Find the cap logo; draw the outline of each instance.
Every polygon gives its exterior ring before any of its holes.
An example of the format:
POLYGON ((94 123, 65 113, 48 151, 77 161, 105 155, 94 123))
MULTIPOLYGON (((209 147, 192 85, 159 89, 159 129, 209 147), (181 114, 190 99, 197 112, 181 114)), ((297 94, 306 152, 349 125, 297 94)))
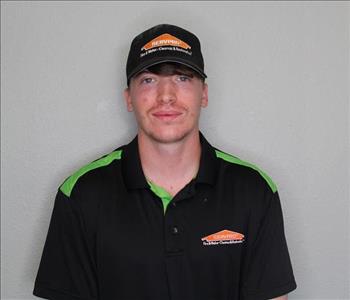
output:
POLYGON ((174 46, 182 48, 188 50, 186 49, 191 49, 191 46, 179 39, 167 33, 166 33, 157 37, 150 41, 141 48, 141 50, 146 50, 146 51, 156 47, 165 46, 174 46))
POLYGON ((228 230, 222 230, 222 231, 212 234, 202 238, 203 245, 211 245, 226 244, 230 244, 243 243, 244 241, 244 235, 240 233, 228 230))

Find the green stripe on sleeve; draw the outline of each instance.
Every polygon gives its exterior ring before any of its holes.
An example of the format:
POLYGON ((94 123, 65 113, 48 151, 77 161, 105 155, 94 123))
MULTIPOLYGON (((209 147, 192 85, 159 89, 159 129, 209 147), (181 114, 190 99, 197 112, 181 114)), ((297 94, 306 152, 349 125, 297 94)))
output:
POLYGON ((119 159, 121 158, 122 150, 117 150, 97 160, 92 162, 89 164, 84 166, 69 177, 66 180, 61 186, 60 189, 66 196, 70 197, 71 191, 73 190, 74 186, 80 177, 90 171, 94 169, 108 165, 114 160, 119 159))
POLYGON ((274 194, 277 190, 277 186, 276 185, 270 177, 264 172, 256 166, 248 162, 240 160, 240 159, 236 157, 220 151, 219 150, 215 150, 216 154, 217 157, 229 162, 240 165, 244 166, 249 167, 259 172, 262 177, 263 177, 270 187, 274 194))

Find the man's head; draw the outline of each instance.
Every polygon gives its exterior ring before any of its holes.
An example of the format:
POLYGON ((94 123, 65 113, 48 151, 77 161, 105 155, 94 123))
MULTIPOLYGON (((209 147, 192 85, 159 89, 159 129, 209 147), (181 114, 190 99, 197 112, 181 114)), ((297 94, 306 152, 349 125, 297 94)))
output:
MULTIPOLYGON (((162 30, 166 28, 175 28, 179 33, 184 30, 171 25, 160 25, 145 32, 154 32, 149 36, 150 40, 144 38, 144 33, 135 38, 132 43, 128 59, 127 70, 128 86, 124 93, 128 111, 133 111, 138 124, 139 134, 158 142, 169 143, 180 141, 190 134, 198 132, 198 122, 201 108, 207 106, 208 98, 207 84, 204 82, 205 78, 203 59, 200 50, 199 40, 194 44, 189 44, 189 40, 183 41, 184 35, 174 36, 162 30), (135 57, 135 51, 140 51, 139 57, 135 57), (142 38, 142 43, 134 41, 142 38), (188 53, 182 54, 186 47, 188 53), (157 27, 159 36, 155 32, 157 27), (200 57, 193 58, 195 54, 200 57)), ((194 38, 192 34, 186 31, 186 35, 194 38)))

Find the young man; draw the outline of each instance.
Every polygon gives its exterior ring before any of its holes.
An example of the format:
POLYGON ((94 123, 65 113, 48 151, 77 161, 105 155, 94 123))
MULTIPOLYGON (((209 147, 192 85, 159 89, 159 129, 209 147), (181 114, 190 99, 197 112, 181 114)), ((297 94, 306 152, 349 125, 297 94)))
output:
POLYGON ((136 37, 131 44, 127 65, 128 88, 124 92, 127 108, 134 113, 138 126, 138 133, 134 140, 111 153, 83 167, 67 179, 59 188, 43 253, 34 288, 34 295, 53 300, 79 299, 90 300, 147 300, 213 300, 286 299, 286 294, 296 288, 284 233, 282 213, 276 185, 266 174, 253 165, 212 147, 199 131, 198 124, 201 109, 208 105, 208 90, 199 40, 191 33, 181 28, 171 25, 162 24, 147 30, 136 37))

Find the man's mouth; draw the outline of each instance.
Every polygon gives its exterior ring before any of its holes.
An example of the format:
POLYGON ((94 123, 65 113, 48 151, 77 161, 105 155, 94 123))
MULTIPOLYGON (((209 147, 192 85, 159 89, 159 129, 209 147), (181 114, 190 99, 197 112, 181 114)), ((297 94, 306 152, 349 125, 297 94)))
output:
POLYGON ((170 121, 175 119, 181 115, 182 115, 182 113, 177 111, 158 111, 151 114, 156 118, 160 120, 166 121, 170 121))

